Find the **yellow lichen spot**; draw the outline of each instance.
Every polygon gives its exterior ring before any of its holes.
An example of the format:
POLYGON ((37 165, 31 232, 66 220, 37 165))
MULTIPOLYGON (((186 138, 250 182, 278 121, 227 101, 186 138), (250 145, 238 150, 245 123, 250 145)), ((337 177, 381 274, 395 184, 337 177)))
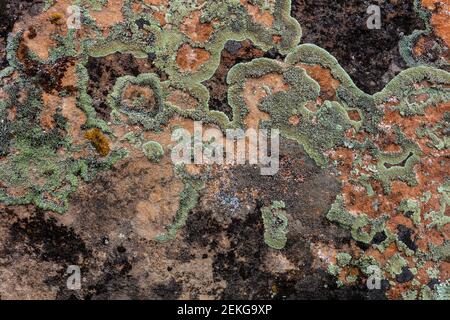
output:
POLYGON ((110 153, 110 149, 109 142, 106 136, 97 128, 95 128, 88 130, 85 134, 85 138, 91 142, 91 144, 102 157, 106 156, 110 153))
POLYGON ((272 294, 274 295, 278 294, 278 288, 276 284, 274 284, 276 283, 272 284, 271 289, 272 294))
POLYGON ((62 20, 63 17, 62 14, 58 13, 54 13, 50 15, 49 20, 51 24, 60 25, 63 23, 62 20))

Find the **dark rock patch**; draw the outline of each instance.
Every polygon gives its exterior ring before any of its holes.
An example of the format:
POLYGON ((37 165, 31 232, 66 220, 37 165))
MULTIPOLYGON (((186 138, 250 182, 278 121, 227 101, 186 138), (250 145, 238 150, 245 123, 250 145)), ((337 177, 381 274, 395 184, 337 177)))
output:
POLYGON ((349 74, 359 88, 368 93, 372 94, 381 90, 386 84, 390 80, 406 66, 399 52, 398 43, 402 36, 411 34, 416 29, 424 30, 424 24, 414 11, 413 1, 372 1, 362 0, 340 1, 316 0, 293 0, 291 15, 297 19, 302 27, 303 31, 302 43, 313 43, 329 51, 338 61, 349 74), (369 5, 379 5, 381 9, 381 29, 368 29, 366 24, 369 16, 366 12, 369 5))
MULTIPOLYGON (((57 224, 54 218, 45 218, 43 212, 37 211, 37 213, 29 218, 20 219, 11 226, 10 231, 10 239, 11 243, 25 243, 24 250, 42 260, 73 264, 80 263, 84 258, 89 257, 90 253, 82 239, 71 229, 65 226, 57 224)), ((4 247, 6 251, 9 251, 8 247, 4 247)), ((10 251, 8 254, 12 254, 10 251)))

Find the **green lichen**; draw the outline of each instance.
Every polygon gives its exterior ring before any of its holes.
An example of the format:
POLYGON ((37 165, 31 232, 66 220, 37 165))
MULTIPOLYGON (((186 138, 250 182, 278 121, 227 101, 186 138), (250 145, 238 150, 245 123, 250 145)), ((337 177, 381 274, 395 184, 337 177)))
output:
POLYGON ((352 258, 350 254, 344 252, 342 253, 338 253, 337 257, 336 255, 337 262, 340 267, 344 267, 348 265, 350 262, 352 258))
POLYGON ((425 214, 425 218, 432 221, 426 226, 429 228, 436 228, 441 231, 446 225, 450 223, 450 217, 446 213, 447 208, 450 204, 450 188, 448 184, 440 187, 438 191, 442 196, 440 200, 440 209, 438 212, 434 211, 429 212, 425 214))
POLYGON ((420 226, 421 220, 421 213, 420 206, 418 202, 412 199, 406 199, 402 201, 398 210, 402 212, 407 216, 411 216, 411 220, 413 221, 416 226, 420 226))
POLYGON ((329 264, 327 268, 328 273, 334 276, 338 276, 339 272, 340 274, 341 268, 339 266, 331 264, 329 264))
POLYGON ((411 35, 406 35, 400 40, 399 45, 399 51, 407 65, 411 67, 422 65, 428 65, 437 67, 442 68, 448 67, 449 65, 448 61, 444 58, 446 50, 445 44, 439 43, 435 43, 434 49, 438 54, 441 58, 439 60, 435 61, 424 59, 423 57, 417 58, 413 51, 418 41, 422 37, 430 36, 433 32, 433 28, 431 24, 431 13, 422 8, 422 2, 419 0, 414 0, 414 8, 419 18, 421 18, 425 25, 425 29, 421 30, 414 30, 411 35))
POLYGON ((162 146, 157 142, 153 141, 149 141, 142 145, 142 147, 143 151, 146 156, 151 162, 158 163, 164 155, 164 150, 162 146))
POLYGON ((76 67, 76 72, 78 79, 78 88, 77 107, 84 111, 86 115, 87 119, 85 126, 89 128, 98 128, 104 132, 110 133, 109 128, 105 121, 102 120, 97 117, 97 113, 93 106, 92 97, 88 94, 87 89, 89 81, 88 71, 84 65, 78 64, 76 67))
POLYGON ((446 301, 450 300, 450 283, 448 279, 447 281, 436 286, 436 300, 446 300, 446 301))
POLYGON ((393 256, 387 261, 386 266, 386 270, 393 276, 395 276, 401 274, 403 267, 407 267, 408 263, 400 254, 396 254, 393 256))
POLYGON ((183 165, 179 165, 175 167, 176 175, 183 181, 184 188, 180 195, 179 208, 176 213, 173 223, 166 227, 167 232, 158 236, 154 239, 159 242, 164 243, 174 239, 176 237, 178 230, 182 228, 185 224, 189 213, 197 204, 199 197, 199 192, 204 188, 204 184, 209 175, 209 169, 203 174, 199 176, 193 176, 187 173, 183 165))
MULTIPOLYGON (((59 108, 53 116, 54 130, 43 130, 39 121, 44 107, 38 78, 27 75, 26 66, 17 54, 24 32, 20 31, 8 37, 7 54, 8 66, 0 72, 0 76, 7 98, 0 100, 0 182, 0 201, 9 204, 33 204, 43 209, 64 212, 68 207, 68 196, 75 191, 81 181, 90 181, 97 172, 108 169, 128 153, 119 147, 124 143, 140 150, 156 165, 164 153, 163 146, 154 141, 145 142, 146 131, 165 131, 171 119, 190 119, 217 126, 223 131, 229 128, 244 128, 245 117, 250 113, 242 93, 247 80, 274 74, 281 77, 288 88, 275 93, 268 85, 263 86, 266 94, 257 108, 270 116, 270 120, 261 122, 261 128, 279 128, 282 135, 299 143, 316 163, 324 168, 337 165, 329 162, 328 152, 340 146, 355 151, 351 183, 363 187, 369 197, 375 198, 372 205, 378 213, 380 205, 373 182, 380 182, 385 194, 390 195, 393 181, 402 181, 412 188, 418 184, 414 169, 421 161, 423 155, 416 142, 408 139, 399 126, 393 125, 397 143, 403 151, 396 153, 383 153, 374 142, 383 130, 381 123, 386 105, 395 102, 391 110, 398 110, 403 118, 427 114, 426 109, 450 101, 450 73, 423 65, 431 63, 413 58, 412 50, 418 38, 431 32, 428 13, 421 8, 419 0, 415 1, 416 10, 426 23, 426 30, 415 32, 400 42, 400 51, 411 68, 400 73, 380 92, 370 96, 360 90, 331 54, 315 45, 307 44, 299 45, 302 30, 296 20, 290 16, 291 0, 251 0, 250 3, 274 15, 273 26, 265 26, 256 22, 238 0, 207 1, 202 4, 192 1, 171 0, 165 16, 171 26, 164 28, 148 11, 162 11, 161 7, 140 2, 145 10, 139 13, 133 10, 134 1, 125 0, 121 9, 125 21, 114 24, 105 34, 88 10, 101 10, 107 0, 75 0, 74 4, 81 6, 83 28, 90 31, 81 35, 75 29, 54 37, 55 47, 50 50, 48 59, 43 61, 29 49, 26 59, 41 66, 51 65, 61 58, 72 58, 76 61, 77 91, 77 107, 85 113, 87 119, 80 130, 98 128, 113 141, 114 150, 104 159, 99 159, 87 144, 75 146, 69 134, 70 129, 59 108), (112 110, 110 123, 102 120, 93 107, 93 99, 89 94, 88 57, 104 57, 114 53, 122 54, 131 53, 136 59, 149 60, 160 72, 118 77, 107 102, 112 110), (232 120, 221 112, 209 109, 210 93, 202 82, 211 78, 219 66, 221 54, 227 41, 248 39, 264 51, 274 48, 286 56, 284 62, 264 58, 237 64, 228 73, 228 101, 232 109, 232 120), (322 88, 300 65, 318 65, 329 70, 338 83, 335 101, 317 102, 322 88), (182 31, 181 24, 193 11, 201 11, 200 23, 212 23, 214 31, 206 42, 195 41, 182 31), (181 70, 176 58, 182 45, 207 51, 210 58, 195 71, 181 70), (177 89, 193 98, 195 103, 186 107, 168 101, 170 94, 177 89), (125 96, 131 86, 150 91, 150 103, 146 96, 125 96), (350 129, 367 136, 364 141, 356 141, 346 136, 350 129), (113 135, 115 125, 121 127, 127 134, 119 139, 113 135), (8 120, 7 114, 14 105, 18 113, 14 121, 8 120), (363 160, 368 154, 376 161, 366 167, 363 160), (349 112, 357 112, 361 120, 356 121, 349 118, 349 112), (314 103, 318 111, 311 111, 306 105, 314 103), (129 126, 137 126, 142 131, 130 132, 129 126), (162 82, 158 74, 167 74, 167 80, 162 82), (297 125, 290 122, 292 116, 299 118, 297 125), (88 150, 81 158, 77 152, 88 150), (13 191, 21 190, 20 197, 13 191)), ((438 246, 429 244, 429 252, 412 251, 385 225, 390 213, 380 213, 375 219, 364 212, 349 212, 344 204, 343 196, 339 194, 326 217, 350 231, 353 240, 369 245, 383 253, 390 245, 395 244, 399 251, 382 268, 384 274, 398 275, 407 264, 405 256, 417 265, 410 270, 415 273, 429 261, 439 262, 449 258, 449 241, 438 246), (373 244, 374 236, 383 231, 387 238, 377 246, 373 244)), ((435 195, 425 192, 418 199, 408 198, 403 200, 396 211, 409 217, 417 228, 426 221, 426 227, 441 232, 449 222, 447 207, 449 203, 448 187, 445 183, 438 191, 440 209, 422 213, 420 201, 427 203, 435 195)), ((156 240, 164 242, 175 238, 179 229, 185 225, 188 213, 195 207, 208 175, 190 176, 184 167, 175 167, 176 175, 185 184, 180 196, 180 205, 173 222, 156 240)), ((272 248, 281 249, 286 246, 288 223, 284 203, 276 201, 262 209, 265 242, 272 248)), ((427 146, 442 153, 449 148, 449 139, 441 134, 449 128, 447 115, 442 122, 415 130, 418 138, 427 140, 427 146)), ((354 267, 369 276, 369 266, 380 265, 373 257, 362 254, 357 258, 341 251, 337 256, 337 265, 328 265, 328 271, 336 277, 343 268, 354 267)), ((411 290, 404 292, 403 298, 431 298, 448 297, 448 283, 437 286, 436 293, 424 287, 416 280, 411 290)), ((345 279, 351 284, 358 280, 352 274, 345 279)), ((438 60, 434 66, 445 66, 449 64, 438 60)), ((55 1, 46 1, 45 10, 53 5, 55 1)), ((434 269, 432 277, 437 278, 438 269, 434 269)), ((69 94, 61 92, 60 97, 69 94)))
POLYGON ((417 290, 409 290, 404 292, 403 291, 402 296, 403 300, 417 300, 418 294, 417 290))
POLYGON ((288 225, 288 219, 285 212, 285 206, 284 202, 280 201, 274 201, 271 206, 262 208, 261 210, 264 227, 264 239, 266 244, 271 248, 280 250, 284 248, 286 244, 287 240, 286 235, 288 231, 287 229, 288 225))
POLYGON ((141 74, 137 77, 129 76, 122 77, 117 80, 112 92, 108 98, 108 102, 113 112, 122 113, 128 117, 128 121, 132 124, 140 124, 147 130, 161 130, 162 125, 165 124, 173 113, 173 111, 168 105, 164 104, 161 89, 161 85, 158 77, 154 74, 141 74), (133 100, 133 104, 129 105, 124 104, 123 99, 125 91, 129 85, 145 88, 150 90, 154 101, 150 102, 148 100, 146 105, 142 107, 136 104, 136 99, 133 100))
POLYGON ((304 106, 310 101, 315 101, 319 95, 320 87, 317 82, 310 78, 303 69, 291 66, 284 67, 271 59, 256 59, 249 63, 237 65, 230 70, 227 81, 230 85, 229 92, 229 102, 234 112, 233 117, 239 125, 248 113, 247 107, 242 95, 246 79, 262 77, 269 74, 280 74, 289 86, 288 90, 271 94, 263 100, 258 109, 267 112, 271 117, 271 121, 264 122, 262 126, 280 129, 281 134, 302 144, 306 152, 321 166, 325 165, 326 159, 323 153, 327 150, 344 142, 344 132, 353 125, 348 116, 346 108, 337 102, 325 101, 317 113, 313 113, 304 106), (300 123, 294 127, 288 120, 294 115, 299 115, 300 123))

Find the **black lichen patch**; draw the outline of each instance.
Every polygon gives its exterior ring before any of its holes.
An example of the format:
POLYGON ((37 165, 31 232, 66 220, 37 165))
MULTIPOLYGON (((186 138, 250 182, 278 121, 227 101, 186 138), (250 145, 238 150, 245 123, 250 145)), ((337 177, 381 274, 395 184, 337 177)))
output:
POLYGON ((65 57, 59 58, 53 63, 47 64, 34 60, 30 58, 30 52, 23 42, 19 46, 17 53, 18 58, 20 59, 24 67, 24 74, 29 77, 35 79, 45 92, 50 93, 55 92, 60 94, 63 90, 67 93, 72 93, 76 91, 76 88, 72 86, 62 86, 62 80, 68 68, 75 65, 75 59, 70 57, 65 57))
POLYGON ((302 43, 314 43, 330 52, 350 75, 358 87, 368 93, 374 93, 381 90, 386 84, 390 80, 406 66, 400 55, 398 44, 403 35, 411 34, 415 30, 424 28, 423 22, 414 10, 413 1, 375 1, 357 0, 345 1, 311 0, 293 0, 291 15, 296 18, 302 26, 303 32, 302 43), (368 30, 366 23, 368 18, 367 9, 371 5, 379 5, 381 9, 382 21, 381 29, 368 30))
POLYGON ((71 229, 63 225, 57 224, 54 218, 45 218, 43 213, 37 210, 36 214, 29 218, 19 219, 10 227, 10 239, 11 243, 22 243, 26 244, 26 251, 44 261, 49 261, 76 264, 82 262, 82 260, 90 256, 90 253, 82 239, 71 229))
POLYGON ((380 289, 368 290, 366 284, 361 284, 342 287, 337 287, 334 277, 322 270, 317 270, 317 271, 305 277, 298 280, 295 285, 297 299, 314 300, 320 299, 321 300, 327 299, 334 300, 386 300, 385 292, 389 287, 389 283, 383 280, 380 289))
POLYGON ((127 75, 137 76, 142 73, 157 73, 162 82, 167 78, 166 74, 155 67, 151 58, 145 59, 137 59, 131 54, 126 54, 116 53, 108 56, 99 58, 91 57, 89 59, 86 67, 88 71, 89 78, 88 89, 88 94, 93 98, 93 105, 100 119, 109 120, 111 109, 106 103, 107 97, 111 92, 113 87, 116 82, 117 78, 127 75))
POLYGON ((405 283, 410 281, 413 280, 414 276, 410 269, 408 267, 404 267, 403 266, 402 271, 399 275, 396 276, 396 281, 399 283, 405 283))
POLYGON ((186 240, 209 248, 210 254, 214 259, 213 265, 214 281, 226 280, 227 286, 221 296, 222 299, 272 299, 272 285, 276 282, 283 283, 286 292, 291 291, 295 282, 285 276, 279 276, 263 270, 264 261, 270 249, 264 244, 264 227, 261 221, 260 202, 255 209, 249 213, 245 221, 234 219, 228 227, 220 226, 218 222, 211 218, 211 213, 195 210, 190 215, 188 219, 186 240), (222 242, 225 236, 230 242, 229 248, 225 249, 222 242))
POLYGON ((356 245, 362 250, 365 251, 369 249, 370 248, 370 244, 359 241, 356 241, 356 245))
POLYGON ((405 244, 409 249, 415 251, 417 250, 417 246, 415 242, 413 241, 412 236, 413 231, 409 228, 403 225, 398 225, 397 228, 398 232, 398 236, 399 240, 405 244))
MULTIPOLYGON (((262 176, 259 167, 253 166, 236 167, 230 170, 231 180, 230 184, 222 186, 217 203, 217 210, 224 216, 233 216, 233 211, 229 207, 244 207, 250 203, 254 208, 256 202, 251 193, 256 192, 259 201, 265 206, 270 206, 273 200, 284 201, 288 213, 293 221, 302 221, 301 233, 306 237, 319 234, 317 230, 324 230, 326 237, 334 232, 335 237, 345 237, 344 233, 334 230, 332 226, 325 217, 319 215, 326 212, 340 190, 340 186, 336 179, 327 172, 318 167, 315 163, 298 144, 291 140, 280 139, 280 150, 279 171, 274 176, 262 176), (236 194, 240 202, 236 204, 222 194, 236 194)), ((228 181, 218 176, 212 178, 228 181)), ((239 216, 236 212, 234 216, 239 216)))
POLYGON ((67 289, 66 286, 60 286, 63 282, 60 278, 56 277, 54 283, 59 284, 58 299, 64 300, 73 298, 87 300, 101 300, 118 299, 122 300, 131 299, 143 299, 139 294, 139 286, 136 280, 129 275, 133 268, 132 259, 127 253, 115 250, 110 252, 106 260, 103 264, 99 265, 97 260, 91 259, 85 264, 88 266, 82 269, 82 273, 89 281, 86 286, 74 296, 72 291, 67 289), (93 274, 98 274, 100 277, 93 277, 93 274))
POLYGON ((438 279, 434 278, 430 280, 428 284, 427 284, 430 289, 434 289, 435 286, 440 284, 440 281, 438 279))
POLYGON ((181 295, 182 291, 182 286, 177 282, 173 279, 172 279, 165 283, 161 283, 154 286, 153 291, 160 299, 167 300, 174 300, 178 298, 181 295))
POLYGON ((267 254, 268 248, 264 243, 263 234, 263 226, 258 208, 248 216, 247 220, 243 222, 236 220, 232 223, 226 233, 231 243, 230 250, 218 253, 215 258, 213 267, 215 280, 219 281, 223 279, 227 281, 227 287, 224 292, 222 298, 225 299, 241 299, 245 298, 258 299, 270 298, 271 281, 275 277, 267 272, 262 271, 261 268, 264 262, 264 258, 267 254))
POLYGON ((83 298, 87 300, 96 299, 134 299, 138 298, 137 293, 139 289, 135 280, 129 276, 129 273, 132 269, 132 265, 128 257, 118 254, 117 256, 111 258, 103 265, 102 270, 105 271, 95 284, 88 286, 88 287, 83 298))
POLYGON ((383 241, 387 239, 386 233, 383 231, 379 232, 377 232, 374 236, 372 242, 374 244, 381 244, 383 241))

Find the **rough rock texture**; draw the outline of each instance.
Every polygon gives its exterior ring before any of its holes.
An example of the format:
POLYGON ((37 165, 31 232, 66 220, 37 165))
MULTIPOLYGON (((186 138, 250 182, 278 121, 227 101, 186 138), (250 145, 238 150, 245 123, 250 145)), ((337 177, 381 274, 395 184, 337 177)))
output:
MULTIPOLYGON (((200 1, 140 0, 81 1, 80 29, 69 29, 69 0, 41 1, 1 1, 0 6, 0 299, 449 299, 450 183, 448 174, 450 113, 449 35, 449 1, 294 1, 280 0, 200 1), (280 130, 279 167, 274 175, 261 175, 263 164, 209 163, 178 165, 170 158, 177 145, 171 134, 180 128, 193 135, 197 121, 203 122, 203 130, 214 128, 217 140, 202 139, 204 147, 226 138, 227 128, 280 130), (382 11, 382 29, 367 30, 367 6, 378 3, 382 11), (75 291, 67 285, 69 265, 81 269, 81 288, 75 291), (377 269, 380 285, 374 289, 367 285, 377 269)), ((256 145, 250 138, 242 142, 249 149, 256 145)))

